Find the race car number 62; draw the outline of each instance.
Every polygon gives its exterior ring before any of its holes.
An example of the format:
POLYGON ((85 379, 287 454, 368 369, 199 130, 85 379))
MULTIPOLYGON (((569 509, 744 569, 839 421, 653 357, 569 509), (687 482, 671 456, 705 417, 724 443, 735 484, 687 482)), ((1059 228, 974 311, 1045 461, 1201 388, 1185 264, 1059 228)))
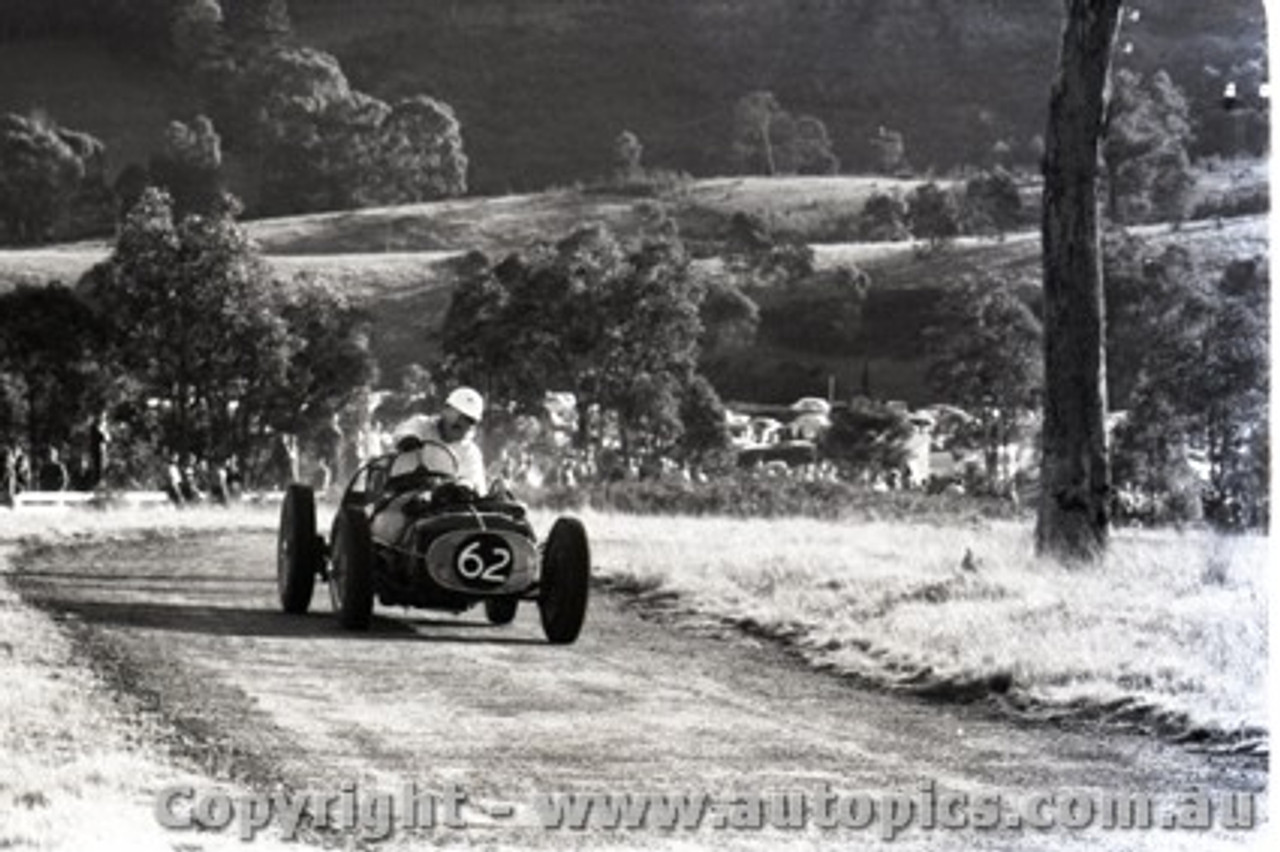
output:
POLYGON ((498 584, 505 582, 504 571, 511 564, 512 553, 505 547, 493 547, 493 562, 487 561, 481 551, 484 541, 476 540, 467 545, 458 552, 455 562, 458 574, 468 581, 480 581, 498 584))

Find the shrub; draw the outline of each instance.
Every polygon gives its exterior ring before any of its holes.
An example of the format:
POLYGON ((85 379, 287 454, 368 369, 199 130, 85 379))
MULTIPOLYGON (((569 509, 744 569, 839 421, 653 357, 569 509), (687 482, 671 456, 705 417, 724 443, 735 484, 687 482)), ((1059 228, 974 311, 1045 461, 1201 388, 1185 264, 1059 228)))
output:
POLYGON ((979 518, 1009 518, 1018 511, 1010 501, 949 494, 928 494, 918 491, 875 492, 870 488, 843 481, 811 481, 782 477, 772 477, 743 472, 701 483, 651 480, 585 484, 577 487, 554 486, 519 495, 533 506, 558 511, 590 509, 644 515, 721 516, 757 518, 806 517, 829 520, 862 519, 912 519, 951 523, 979 518))

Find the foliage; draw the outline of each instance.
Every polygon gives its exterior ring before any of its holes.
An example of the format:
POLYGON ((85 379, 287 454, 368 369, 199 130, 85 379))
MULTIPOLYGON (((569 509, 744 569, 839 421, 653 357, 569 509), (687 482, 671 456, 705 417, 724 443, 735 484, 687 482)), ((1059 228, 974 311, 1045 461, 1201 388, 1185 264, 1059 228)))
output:
POLYGON ((18 243, 40 243, 52 238, 70 214, 73 201, 88 183, 102 181, 104 147, 100 141, 89 135, 61 127, 46 115, 37 112, 27 116, 10 113, 0 117, 0 218, 10 239, 18 243))
POLYGON ((460 195, 466 191, 467 158, 464 152, 460 124, 451 106, 423 94, 397 101, 374 132, 369 144, 372 149, 367 159, 360 158, 348 166, 355 186, 354 199, 359 204, 390 204, 415 203, 460 195))
POLYGON ((287 0, 234 0, 228 4, 226 20, 227 29, 235 38, 255 44, 280 42, 291 34, 292 26, 288 10, 287 0))
POLYGON ((959 212, 954 196, 936 183, 931 182, 918 187, 910 193, 907 199, 907 219, 911 232, 915 237, 926 241, 930 250, 937 250, 959 233, 959 212))
POLYGON ((631 180, 643 174, 643 146, 638 136, 629 130, 624 130, 615 138, 613 146, 613 161, 615 174, 625 180, 631 180))
POLYGON ((1199 312, 1201 300, 1196 271, 1190 254, 1183 246, 1171 245, 1159 250, 1126 231, 1117 230, 1107 233, 1104 242, 1105 304, 1107 320, 1107 364, 1108 402, 1110 410, 1126 410, 1132 407, 1136 388, 1141 378, 1144 360, 1154 340, 1160 340, 1179 333, 1182 311, 1199 312))
POLYGON ((320 278, 299 276, 280 297, 279 313, 291 337, 287 372, 283 386, 273 391, 270 400, 264 400, 264 409, 271 412, 270 422, 275 429, 302 435, 328 422, 351 403, 375 378, 374 362, 369 347, 369 321, 366 312, 355 306, 341 288, 320 278))
POLYGON ((158 401, 164 411, 163 444, 181 454, 214 448, 227 452, 226 443, 238 437, 241 443, 262 426, 260 408, 285 381, 289 355, 286 324, 273 312, 273 296, 266 267, 228 213, 210 217, 190 216, 175 224, 170 197, 150 188, 126 219, 112 256, 89 273, 89 293, 109 321, 118 360, 138 381, 144 394, 158 401))
POLYGON ((713 477, 706 483, 651 480, 593 483, 572 487, 555 487, 518 495, 533 505, 557 511, 581 510, 585 507, 630 515, 760 518, 808 517, 832 520, 865 519, 916 519, 948 524, 985 518, 1009 518, 1016 513, 1008 500, 906 491, 879 492, 845 481, 807 481, 801 478, 764 476, 746 472, 713 477))
MULTIPOLYGON (((1059 0, 1032 0, 1002 9, 998 27, 983 4, 897 3, 871 16, 861 3, 736 3, 549 4, 549 8, 506 0, 505 4, 432 1, 419 4, 440 14, 410 15, 400 0, 369 0, 358 5, 300 0, 289 4, 299 24, 294 41, 318 34, 342 44, 343 66, 362 89, 383 98, 421 90, 452 102, 465 125, 468 152, 482 167, 471 178, 485 195, 592 179, 608 167, 608 141, 623 125, 640 132, 650 152, 674 169, 702 175, 727 173, 731 106, 740 94, 764 80, 792 111, 817 114, 828 124, 836 152, 849 172, 866 173, 877 169, 876 152, 867 140, 882 122, 906 135, 911 162, 943 172, 961 164, 983 162, 995 137, 1013 140, 1019 167, 1034 167, 1037 160, 1025 142, 1044 125, 1038 105, 1056 53, 1056 28, 1044 23, 1062 14, 1059 0), (976 92, 997 123, 974 121, 976 92), (974 34, 979 42, 957 51, 957 34, 974 34)), ((1240 80, 1242 94, 1256 94, 1237 64, 1256 65, 1249 82, 1267 79, 1264 5, 1256 0, 1229 0, 1226 5, 1167 0, 1127 33, 1137 48, 1121 61, 1149 75, 1161 62, 1187 92, 1197 124, 1197 154, 1230 150, 1238 113, 1218 104, 1225 80, 1240 80)), ((91 38, 121 57, 144 57, 143 74, 168 71, 155 60, 168 60, 171 0, 3 0, 0 33, 17 39, 72 35, 91 38)), ((76 38, 53 38, 30 67, 30 78, 46 78, 60 93, 92 91, 108 81, 82 82, 88 52, 76 38)), ((134 127, 155 108, 155 95, 111 98, 112 126, 134 127)), ((257 165, 221 112, 210 112, 240 165, 257 165)), ((1246 129, 1250 140, 1266 140, 1266 104, 1260 104, 1246 129)), ((228 26, 232 51, 249 42, 228 26)), ((228 17, 245 2, 223 0, 228 17)), ((102 137, 116 150, 116 135, 102 137)))
POLYGON ((248 459, 272 430, 303 433, 327 421, 373 377, 364 317, 339 291, 317 280, 299 280, 286 291, 270 278, 266 266, 233 217, 234 205, 224 205, 210 216, 189 215, 175 223, 171 200, 160 190, 148 189, 125 221, 112 256, 87 274, 86 288, 108 327, 113 355, 136 387, 127 426, 173 452, 248 459))
POLYGON ((804 241, 793 239, 776 239, 761 217, 737 211, 731 218, 728 235, 723 249, 725 270, 744 293, 780 288, 815 275, 816 268, 814 250, 804 241))
POLYGON ((793 116, 782 107, 774 94, 767 91, 753 91, 740 98, 733 110, 732 150, 734 160, 744 172, 772 175, 787 174, 833 174, 839 171, 839 162, 832 150, 832 143, 825 123, 810 115, 793 116))
POLYGON ((1015 181, 1007 171, 999 168, 973 177, 966 183, 963 204, 963 216, 968 233, 994 233, 1001 236, 1020 225, 1022 216, 1022 203, 1015 181))
POLYGON ((111 191, 115 201, 115 218, 117 223, 122 222, 128 213, 141 199, 151 180, 149 169, 137 163, 131 163, 121 170, 111 187, 111 191))
POLYGON ((179 121, 171 121, 165 131, 162 150, 151 161, 147 180, 168 192, 173 201, 175 216, 180 217, 189 212, 210 213, 221 203, 223 193, 221 140, 212 123, 206 116, 200 115, 189 125, 179 121))
POLYGON ((874 242, 904 241, 910 238, 911 234, 906 224, 907 208, 898 195, 887 193, 876 193, 869 198, 858 215, 856 233, 859 240, 874 242))
POLYGON ((701 469, 713 469, 725 467, 729 461, 729 437, 725 408, 713 385, 704 376, 696 375, 684 387, 680 402, 679 418, 683 431, 679 446, 679 455, 685 460, 701 469))
POLYGON ((925 331, 930 351, 935 359, 927 370, 927 379, 937 401, 952 404, 976 414, 979 442, 984 452, 988 480, 993 483, 1002 479, 999 463, 1001 449, 1019 437, 1020 414, 1035 405, 1043 383, 1043 330, 1040 320, 1014 292, 1010 282, 997 279, 978 279, 965 281, 943 299, 940 322, 925 331))
POLYGON ((391 105, 352 88, 335 57, 315 49, 279 46, 255 55, 246 63, 239 83, 237 100, 252 104, 254 146, 262 152, 263 206, 270 212, 346 208, 380 204, 421 202, 460 194, 466 191, 467 159, 463 150, 461 127, 451 107, 424 95, 405 98, 391 105))
POLYGON ((870 139, 870 144, 875 153, 876 166, 879 173, 887 175, 897 175, 903 172, 907 168, 905 140, 901 132, 887 128, 882 125, 878 127, 876 135, 870 139))
MULTIPOLYGON (((389 423, 399 423, 416 414, 438 410, 443 401, 439 377, 421 364, 413 363, 407 366, 401 376, 398 386, 384 396, 377 408, 377 413, 380 418, 389 423)), ((488 427, 491 418, 485 418, 488 427)))
POLYGON ((223 12, 219 0, 178 0, 173 10, 170 37, 177 62, 194 70, 215 58, 222 48, 222 34, 223 12))
POLYGON ((1268 434, 1269 339, 1267 321, 1269 286, 1265 263, 1256 258, 1234 261, 1217 282, 1208 286, 1193 274, 1181 249, 1171 248, 1161 255, 1144 257, 1141 276, 1116 276, 1110 301, 1116 305, 1114 337, 1136 339, 1122 354, 1135 360, 1127 392, 1128 418, 1118 433, 1115 449, 1117 480, 1159 499, 1189 491, 1195 457, 1201 454, 1205 465, 1204 506, 1207 518, 1226 527, 1261 526, 1267 524, 1269 471, 1268 434))
POLYGON ((842 471, 848 475, 867 473, 874 475, 900 469, 907 459, 906 443, 914 431, 905 414, 882 403, 860 398, 847 407, 835 408, 831 414, 831 426, 820 443, 820 451, 823 457, 833 460, 842 471))
POLYGON ((700 346, 705 356, 711 357, 728 352, 746 350, 755 340, 760 320, 759 306, 732 280, 723 276, 708 276, 702 281, 703 297, 700 314, 703 330, 700 346))
POLYGON ((70 290, 56 283, 43 287, 21 287, 0 296, 0 398, 0 407, 6 408, 12 436, 4 434, 9 429, 0 429, 0 439, 17 436, 17 424, 24 423, 21 435, 30 448, 64 445, 74 430, 106 403, 109 391, 108 364, 103 361, 104 329, 92 310, 70 290))
POLYGON ((840 266, 790 281, 782 290, 761 295, 761 332, 770 342, 796 350, 806 352, 850 355, 857 350, 859 333, 871 284, 869 275, 856 267, 840 266))
POLYGON ((608 424, 616 423, 624 459, 672 450, 681 437, 680 397, 695 373, 701 327, 698 311, 703 294, 679 242, 653 240, 633 249, 622 246, 603 226, 581 229, 554 244, 539 244, 523 255, 513 254, 497 264, 477 263, 457 287, 445 321, 443 343, 451 374, 486 390, 501 408, 508 404, 523 412, 539 414, 547 391, 570 391, 576 396, 579 419, 578 444, 597 454, 604 444, 608 424))
POLYGON ((1193 141, 1192 121, 1187 97, 1164 70, 1158 71, 1148 78, 1128 69, 1120 69, 1114 76, 1103 154, 1108 176, 1108 213, 1114 221, 1128 222, 1152 219, 1180 219, 1184 217, 1194 181, 1190 167, 1189 148, 1193 141))

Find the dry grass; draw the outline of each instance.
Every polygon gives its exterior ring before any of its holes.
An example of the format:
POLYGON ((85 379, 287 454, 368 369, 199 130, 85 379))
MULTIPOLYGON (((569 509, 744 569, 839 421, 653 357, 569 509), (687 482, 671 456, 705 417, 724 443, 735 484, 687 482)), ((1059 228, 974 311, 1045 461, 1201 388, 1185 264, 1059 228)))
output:
MULTIPOLYGON (((153 815, 154 797, 161 789, 178 783, 208 787, 208 780, 173 767, 150 744, 147 718, 127 718, 98 678, 82 664, 70 638, 44 614, 23 603, 5 584, 6 555, 0 546, 0 679, 5 685, 0 698, 0 849, 104 849, 171 850, 198 838, 197 849, 243 849, 234 833, 193 835, 169 832, 158 824, 153 815)), ((76 534, 100 534, 117 524, 100 515, 91 523, 70 523, 76 534)), ((1 539, 21 530, 40 532, 35 522, 15 525, 6 514, 1 539)), ((264 848, 282 848, 267 834, 264 848)))
POLYGON ((1267 540, 1255 537, 1225 538, 1202 532, 1119 533, 1105 565, 1069 569, 1033 556, 1028 527, 1010 523, 963 527, 881 523, 840 524, 802 520, 761 521, 647 518, 595 515, 587 518, 601 572, 631 589, 678 595, 681 604, 699 613, 793 641, 811 661, 887 685, 923 688, 1008 682, 1010 694, 1038 707, 1108 708, 1117 715, 1157 722, 1163 728, 1196 727, 1227 733, 1266 728, 1267 607, 1264 580, 1267 540), (977 571, 961 569, 966 551, 972 552, 977 571))
POLYGON ((632 199, 590 195, 566 190, 527 195, 467 198, 427 203, 260 220, 245 224, 266 253, 276 255, 345 253, 349 254, 408 253, 479 250, 495 255, 519 249, 541 239, 557 239, 588 222, 602 222, 624 233, 632 232, 640 221, 632 199))
POLYGON ((18 512, 0 509, 0 544, 34 540, 51 543, 79 541, 96 541, 134 537, 143 534, 175 534, 184 532, 239 531, 274 530, 278 519, 279 506, 244 504, 232 508, 200 507, 179 510, 171 506, 161 505, 144 508, 102 510, 74 508, 56 508, 25 510, 18 512))

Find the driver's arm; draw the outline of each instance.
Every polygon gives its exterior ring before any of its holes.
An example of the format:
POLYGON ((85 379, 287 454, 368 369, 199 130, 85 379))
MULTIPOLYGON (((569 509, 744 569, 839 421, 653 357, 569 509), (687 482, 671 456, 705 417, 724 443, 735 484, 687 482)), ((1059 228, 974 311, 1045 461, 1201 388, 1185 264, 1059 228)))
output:
POLYGON ((451 446, 458 458, 458 481, 474 490, 478 494, 487 494, 487 487, 485 471, 482 454, 478 445, 473 441, 463 441, 451 446))

